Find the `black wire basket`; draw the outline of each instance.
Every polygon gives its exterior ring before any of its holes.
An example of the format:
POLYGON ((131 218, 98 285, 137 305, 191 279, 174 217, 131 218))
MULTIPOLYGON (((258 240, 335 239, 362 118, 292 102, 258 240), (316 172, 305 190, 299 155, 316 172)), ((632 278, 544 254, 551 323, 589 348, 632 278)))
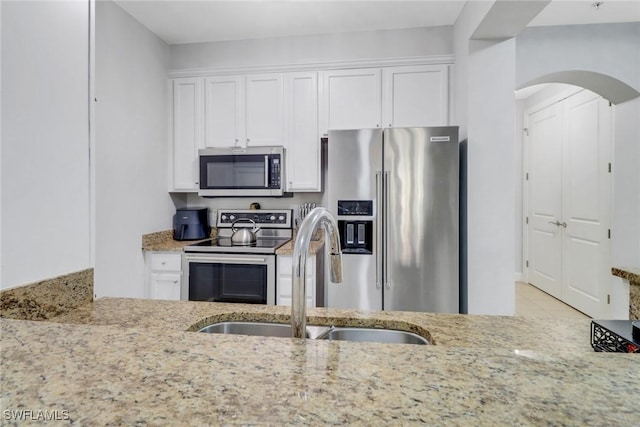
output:
POLYGON ((633 322, 625 320, 595 320, 591 322, 591 347, 597 352, 640 353, 640 340, 634 338, 633 333, 633 322))

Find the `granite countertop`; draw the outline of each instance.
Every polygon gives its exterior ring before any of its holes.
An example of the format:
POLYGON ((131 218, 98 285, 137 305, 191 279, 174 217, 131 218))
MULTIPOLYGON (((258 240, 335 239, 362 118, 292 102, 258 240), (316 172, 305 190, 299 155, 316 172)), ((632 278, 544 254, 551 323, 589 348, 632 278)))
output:
MULTIPOLYGON (((293 255, 294 240, 292 239, 276 250, 276 255, 293 255)), ((308 255, 315 255, 323 249, 324 245, 324 241, 310 241, 308 255)))
POLYGON ((636 425, 639 419, 640 375, 637 354, 592 353, 589 346, 589 320, 579 319, 554 320, 400 312, 369 312, 315 308, 309 310, 309 324, 352 324, 371 326, 378 324, 410 330, 431 338, 436 345, 420 346, 223 335, 184 332, 214 321, 237 320, 287 321, 290 307, 123 299, 101 299, 45 323, 0 319, 2 351, 2 409, 60 411, 77 424, 170 425, 241 424, 245 425, 324 424, 368 425, 425 423, 429 425, 636 425))
MULTIPOLYGON (((177 241, 173 239, 173 230, 166 230, 164 231, 143 235, 142 240, 142 251, 169 251, 182 252, 185 246, 196 243, 203 240, 191 241, 177 241)), ((276 250, 276 255, 292 255, 294 240, 292 239, 276 250)), ((309 255, 315 255, 323 248, 324 242, 320 236, 319 240, 313 240, 310 242, 309 255)), ((212 229, 210 237, 215 238, 218 230, 212 229)))
POLYGON ((612 275, 628 280, 632 284, 640 286, 640 267, 619 267, 621 268, 614 267, 612 270, 612 275))
MULTIPOLYGON (((179 241, 173 239, 173 230, 167 230, 158 232, 142 235, 142 251, 170 251, 182 252, 185 246, 200 242, 208 239, 179 241)), ((209 239, 210 238, 215 238, 217 235, 217 230, 212 227, 209 239)))

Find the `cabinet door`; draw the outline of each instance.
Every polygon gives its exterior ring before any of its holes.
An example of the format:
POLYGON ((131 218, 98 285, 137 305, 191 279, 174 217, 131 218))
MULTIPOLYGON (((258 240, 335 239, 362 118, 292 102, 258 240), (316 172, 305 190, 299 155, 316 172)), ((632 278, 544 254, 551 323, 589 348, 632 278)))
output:
POLYGON ((391 67, 383 69, 384 83, 383 97, 384 115, 384 127, 405 127, 444 126, 448 125, 449 96, 448 85, 448 65, 438 65, 436 66, 413 66, 391 67))
POLYGON ((173 130, 173 157, 172 161, 173 175, 170 191, 193 191, 198 189, 198 149, 202 148, 203 143, 202 124, 203 107, 202 92, 202 80, 198 78, 179 78, 173 80, 173 91, 172 120, 173 130))
POLYGON ((281 74, 260 74, 246 76, 245 115, 245 141, 247 145, 257 146, 264 145, 283 145, 283 87, 281 74))
POLYGON ((381 107, 382 103, 381 92, 381 70, 376 68, 364 69, 329 71, 323 73, 323 97, 322 108, 323 122, 322 126, 324 134, 329 129, 356 129, 381 127, 381 107))
POLYGON ((241 145, 244 139, 242 131, 243 115, 243 99, 242 95, 243 81, 242 76, 225 76, 221 77, 210 77, 205 80, 206 91, 205 100, 205 143, 207 147, 227 147, 241 145))
POLYGON ((174 273, 151 273, 150 281, 151 299, 172 300, 180 300, 181 282, 181 275, 178 271, 174 273))
MULTIPOLYGON (((291 305, 292 297, 292 256, 288 255, 277 255, 277 269, 278 273, 277 284, 277 292, 276 305, 291 305)), ((316 261, 316 256, 308 256, 307 258, 305 274, 306 278, 306 307, 315 307, 316 279, 316 273, 315 269, 316 261)))
POLYGON ((321 191, 320 163, 321 159, 320 151, 321 147, 318 131, 318 81, 316 72, 302 72, 298 73, 289 73, 284 76, 284 102, 286 162, 286 191, 294 192, 316 192, 321 191))

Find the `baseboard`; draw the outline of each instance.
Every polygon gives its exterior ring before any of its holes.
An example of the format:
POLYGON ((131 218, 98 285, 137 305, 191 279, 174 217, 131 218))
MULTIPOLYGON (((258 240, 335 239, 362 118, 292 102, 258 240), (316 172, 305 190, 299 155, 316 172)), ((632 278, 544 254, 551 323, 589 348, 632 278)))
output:
POLYGON ((522 272, 515 272, 514 275, 514 281, 519 282, 524 282, 524 273, 522 272))

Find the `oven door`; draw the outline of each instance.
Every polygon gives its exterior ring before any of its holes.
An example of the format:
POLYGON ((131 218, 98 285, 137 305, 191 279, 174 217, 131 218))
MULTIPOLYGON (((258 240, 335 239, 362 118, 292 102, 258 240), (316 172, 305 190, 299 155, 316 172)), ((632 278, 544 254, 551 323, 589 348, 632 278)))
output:
POLYGON ((275 255, 263 254, 239 254, 185 253, 183 274, 185 275, 182 286, 181 295, 181 300, 260 304, 275 305, 275 255))

